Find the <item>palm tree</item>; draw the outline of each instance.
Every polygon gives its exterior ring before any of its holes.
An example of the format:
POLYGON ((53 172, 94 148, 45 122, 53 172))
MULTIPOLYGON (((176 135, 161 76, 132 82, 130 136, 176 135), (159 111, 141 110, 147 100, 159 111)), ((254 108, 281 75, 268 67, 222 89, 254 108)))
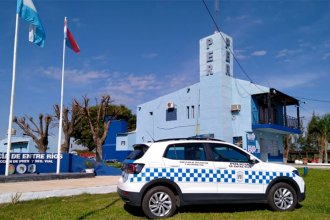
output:
POLYGON ((319 163, 322 163, 324 156, 324 160, 327 164, 328 161, 327 150, 330 137, 330 114, 325 115, 322 117, 317 116, 313 114, 312 118, 308 125, 308 135, 310 138, 315 140, 318 147, 319 153, 319 163))

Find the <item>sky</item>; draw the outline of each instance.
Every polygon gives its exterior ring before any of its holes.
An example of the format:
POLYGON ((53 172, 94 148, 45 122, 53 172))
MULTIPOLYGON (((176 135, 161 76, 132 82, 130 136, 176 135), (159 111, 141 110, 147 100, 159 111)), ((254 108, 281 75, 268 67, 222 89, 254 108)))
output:
MULTIPOLYGON (((96 98, 106 94, 110 95, 115 104, 124 104, 135 112, 137 105, 174 91, 199 81, 199 39, 214 33, 214 24, 201 0, 139 0, 133 1, 121 0, 33 0, 46 32, 46 40, 44 49, 28 42, 28 23, 20 18, 19 25, 14 115, 20 117, 27 115, 37 118, 40 113, 53 115, 53 105, 60 103, 61 70, 62 66, 63 24, 64 17, 68 16, 68 27, 82 50, 78 55, 69 49, 66 50, 64 104, 68 106, 73 98, 80 100, 86 94, 94 105, 96 98)), ((235 56, 254 83, 274 88, 301 100, 301 114, 306 125, 313 112, 320 115, 330 112, 330 12, 330 0, 221 0, 219 13, 216 19, 221 31, 232 37, 235 56)), ((12 76, 16 5, 16 0, 0 0, 0 8, 4 9, 0 17, 0 139, 6 137, 9 113, 12 76)), ((234 67, 234 78, 249 80, 235 62, 234 67)), ((51 145, 56 143, 57 129, 53 128, 51 134, 51 145)), ((208 7, 214 12, 214 0, 205 0, 208 7)))

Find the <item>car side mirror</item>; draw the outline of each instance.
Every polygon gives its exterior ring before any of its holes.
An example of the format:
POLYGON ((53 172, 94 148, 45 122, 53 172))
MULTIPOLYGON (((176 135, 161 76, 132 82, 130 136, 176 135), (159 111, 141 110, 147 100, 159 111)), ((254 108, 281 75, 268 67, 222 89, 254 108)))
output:
POLYGON ((249 159, 249 161, 251 164, 255 164, 259 162, 258 159, 257 161, 255 157, 251 155, 249 159))

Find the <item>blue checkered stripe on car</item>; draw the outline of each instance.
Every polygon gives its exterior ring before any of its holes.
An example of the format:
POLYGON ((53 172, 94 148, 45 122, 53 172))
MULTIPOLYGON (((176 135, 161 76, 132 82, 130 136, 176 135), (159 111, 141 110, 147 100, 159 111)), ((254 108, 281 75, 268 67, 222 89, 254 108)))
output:
POLYGON ((281 172, 263 171, 249 171, 245 170, 244 173, 244 181, 245 183, 260 184, 266 184, 270 183, 270 181, 277 177, 288 177, 292 178, 295 177, 295 174, 291 172, 281 172))
POLYGON ((130 178, 130 182, 148 182, 154 179, 163 178, 169 179, 175 182, 215 182, 232 183, 236 183, 236 170, 220 170, 208 169, 186 168, 145 168, 142 172, 138 174, 134 174, 132 178, 130 178))

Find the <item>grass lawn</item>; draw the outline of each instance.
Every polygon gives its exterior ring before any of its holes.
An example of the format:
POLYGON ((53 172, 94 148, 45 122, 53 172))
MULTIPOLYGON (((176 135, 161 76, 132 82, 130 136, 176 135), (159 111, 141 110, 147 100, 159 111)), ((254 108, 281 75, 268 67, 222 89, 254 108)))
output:
MULTIPOLYGON (((291 212, 275 212, 268 210, 267 205, 244 204, 236 205, 191 206, 185 207, 179 209, 177 214, 169 219, 206 219, 204 220, 214 219, 279 219, 283 220, 288 219, 292 220, 299 219, 313 219, 317 220, 322 219, 330 220, 330 170, 309 169, 308 175, 304 178, 307 185, 307 191, 306 198, 296 210, 291 212)), ((14 204, 4 204, 0 205, 0 218, 5 220, 10 219, 97 219, 145 219, 143 213, 138 209, 130 209, 126 207, 116 193, 101 195, 90 195, 86 194, 77 196, 52 198, 21 202, 14 204)))

